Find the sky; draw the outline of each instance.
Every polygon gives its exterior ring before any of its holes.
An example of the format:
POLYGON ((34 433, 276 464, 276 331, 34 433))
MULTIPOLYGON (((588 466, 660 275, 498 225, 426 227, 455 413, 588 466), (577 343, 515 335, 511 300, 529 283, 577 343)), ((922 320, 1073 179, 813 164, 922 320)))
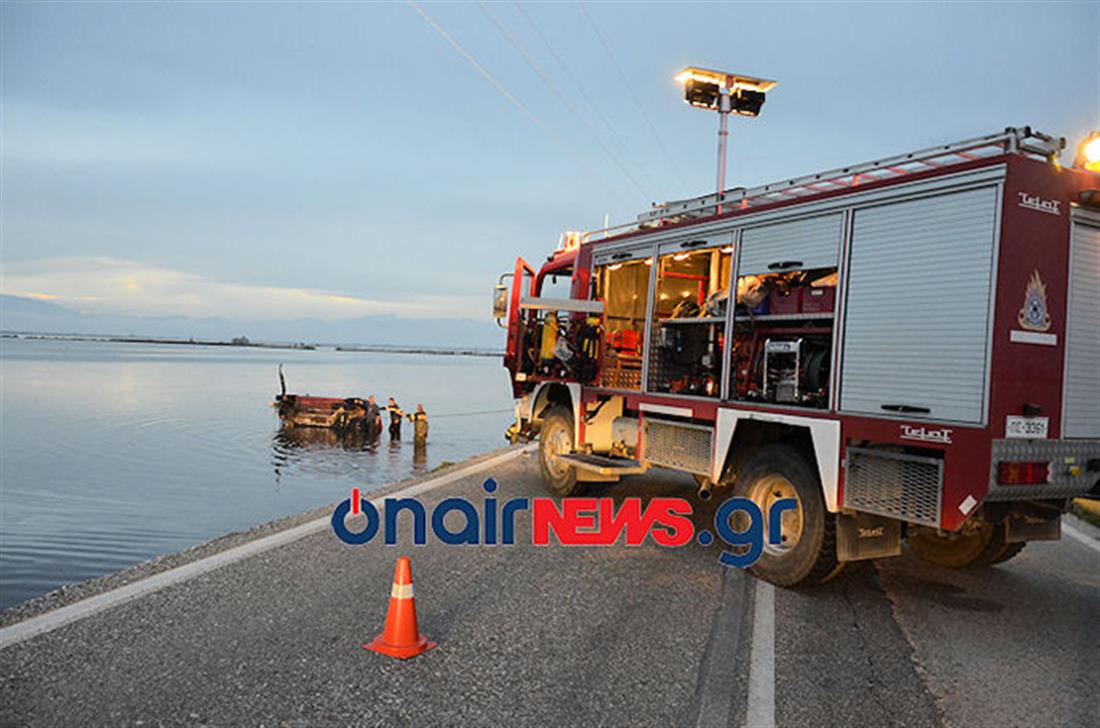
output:
POLYGON ((3 3, 0 7, 0 292, 49 300, 86 313, 232 317, 239 320, 344 319, 383 313, 406 317, 489 319, 490 288, 519 254, 537 263, 553 250, 561 232, 629 222, 654 201, 708 194, 714 185, 716 115, 688 108, 673 77, 683 66, 697 65, 777 79, 759 119, 732 119, 727 187, 759 184, 1027 124, 1075 142, 1100 125, 1100 1, 1083 2, 918 4, 891 3, 579 4, 454 3, 3 3))

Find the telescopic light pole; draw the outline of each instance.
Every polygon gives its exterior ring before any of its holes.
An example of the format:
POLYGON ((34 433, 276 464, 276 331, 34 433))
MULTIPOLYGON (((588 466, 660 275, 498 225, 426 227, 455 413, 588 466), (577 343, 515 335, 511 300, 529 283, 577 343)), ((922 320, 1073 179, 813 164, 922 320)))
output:
POLYGON ((722 210, 721 197, 725 189, 726 165, 728 133, 728 122, 731 109, 730 97, 729 92, 719 93, 719 120, 717 164, 716 214, 721 214, 722 210))
POLYGON ((686 67, 674 79, 684 85, 685 101, 692 107, 719 112, 716 188, 716 212, 720 214, 722 210, 721 197, 726 189, 726 164, 729 116, 734 113, 751 118, 758 115, 764 102, 766 93, 777 85, 776 81, 695 67, 686 67))

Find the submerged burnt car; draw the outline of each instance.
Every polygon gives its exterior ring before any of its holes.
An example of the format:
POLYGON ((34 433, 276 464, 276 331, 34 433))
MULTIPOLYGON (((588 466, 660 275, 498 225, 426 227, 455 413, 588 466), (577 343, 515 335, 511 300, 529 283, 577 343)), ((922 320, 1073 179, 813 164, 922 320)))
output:
POLYGON ((303 427, 326 428, 338 431, 353 431, 376 432, 381 428, 380 414, 377 406, 361 398, 355 397, 341 398, 288 394, 286 390, 286 382, 280 365, 279 374, 281 392, 276 396, 272 406, 276 409, 284 427, 303 427))

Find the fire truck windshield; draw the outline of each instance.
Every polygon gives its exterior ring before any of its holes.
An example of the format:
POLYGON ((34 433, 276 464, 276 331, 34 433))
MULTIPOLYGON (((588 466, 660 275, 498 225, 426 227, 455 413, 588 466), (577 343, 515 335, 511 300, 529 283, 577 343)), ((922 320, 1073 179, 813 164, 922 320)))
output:
POLYGON ((546 275, 542 278, 538 296, 542 298, 555 298, 566 299, 571 297, 572 273, 572 268, 565 268, 546 275))

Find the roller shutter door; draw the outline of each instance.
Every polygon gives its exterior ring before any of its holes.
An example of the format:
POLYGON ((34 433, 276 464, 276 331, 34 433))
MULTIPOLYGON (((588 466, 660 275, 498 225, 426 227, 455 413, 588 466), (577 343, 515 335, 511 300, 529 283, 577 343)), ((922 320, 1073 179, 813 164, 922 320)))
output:
POLYGON ((1100 438, 1100 217, 1094 222, 1074 221, 1071 244, 1069 299, 1066 340, 1067 351, 1064 383, 1065 391, 1065 403, 1063 417, 1063 438, 1100 438))
POLYGON ((907 417, 974 423, 982 422, 990 308, 992 267, 998 188, 991 186, 858 210, 854 213, 842 365, 841 410, 876 415, 900 413, 907 417))
POLYGON ((742 237, 742 249, 739 275, 761 274, 781 270, 806 270, 820 268, 836 267, 842 233, 842 214, 837 213, 746 229, 742 237))

